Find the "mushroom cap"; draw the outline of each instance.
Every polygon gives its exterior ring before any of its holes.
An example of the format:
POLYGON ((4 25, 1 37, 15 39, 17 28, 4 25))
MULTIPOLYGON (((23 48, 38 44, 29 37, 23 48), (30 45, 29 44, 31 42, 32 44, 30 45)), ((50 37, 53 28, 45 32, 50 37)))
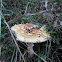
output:
POLYGON ((33 43, 37 43, 44 42, 50 38, 49 34, 46 32, 40 29, 36 28, 37 26, 38 28, 38 25, 32 24, 17 24, 19 25, 15 25, 12 27, 11 28, 12 31, 15 32, 16 39, 20 41, 20 42, 33 43), (34 26, 34 30, 33 28, 34 26))

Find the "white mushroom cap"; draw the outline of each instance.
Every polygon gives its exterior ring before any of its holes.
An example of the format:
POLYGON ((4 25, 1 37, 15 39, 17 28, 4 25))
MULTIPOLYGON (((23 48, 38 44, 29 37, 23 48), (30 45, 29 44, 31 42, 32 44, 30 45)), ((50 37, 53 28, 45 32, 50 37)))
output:
POLYGON ((19 24, 17 25, 13 25, 15 26, 11 27, 11 30, 15 32, 16 34, 17 40, 21 41, 20 42, 33 43, 37 43, 44 42, 50 38, 49 34, 44 31, 40 29, 32 29, 33 26, 38 26, 34 24, 19 24), (29 27, 31 31, 32 30, 31 32, 27 32, 26 29, 29 29, 29 27))

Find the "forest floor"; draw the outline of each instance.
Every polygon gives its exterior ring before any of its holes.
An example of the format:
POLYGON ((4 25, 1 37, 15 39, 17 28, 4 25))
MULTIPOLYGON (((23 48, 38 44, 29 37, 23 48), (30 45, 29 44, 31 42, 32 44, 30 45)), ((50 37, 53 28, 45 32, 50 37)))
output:
POLYGON ((1 7, 0 9, 2 10, 2 14, 1 29, 1 44, 0 44, 2 49, 1 50, 1 62, 24 62, 22 61, 27 62, 44 62, 44 60, 48 62, 62 62, 61 58, 62 60, 62 1, 60 0, 51 0, 53 1, 46 0, 42 1, 44 0, 3 0, 3 1, 1 0, 0 3, 1 7), (24 23, 29 23, 36 24, 40 26, 46 25, 46 30, 49 34, 51 37, 52 38, 47 41, 42 43, 35 44, 37 43, 34 44, 34 52, 37 54, 32 56, 34 57, 29 57, 29 56, 28 52, 26 52, 27 50, 26 43, 22 43, 17 41, 18 40, 14 40, 16 41, 16 45, 14 42, 14 41, 13 37, 12 37, 9 29, 13 26, 16 24, 26 24, 24 23), (20 48, 20 50, 22 54, 22 56, 21 56, 19 52, 19 50, 20 48), (23 56, 24 56, 24 61, 22 57, 23 56), (19 48, 19 49, 17 48, 17 44, 19 48), (8 27, 9 25, 9 28, 8 27))

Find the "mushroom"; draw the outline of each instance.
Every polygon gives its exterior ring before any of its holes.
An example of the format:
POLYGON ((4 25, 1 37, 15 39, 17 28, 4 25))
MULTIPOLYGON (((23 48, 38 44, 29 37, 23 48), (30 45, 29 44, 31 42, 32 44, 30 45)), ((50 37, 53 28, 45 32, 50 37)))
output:
POLYGON ((33 49, 34 43, 39 43, 44 42, 50 38, 49 34, 47 33, 46 32, 44 29, 46 26, 44 26, 40 28, 39 27, 38 25, 32 24, 19 24, 17 25, 13 25, 15 26, 11 27, 11 29, 14 33, 16 37, 16 39, 20 41, 21 42, 23 42, 28 43, 28 47, 27 48, 29 52, 30 56, 32 56, 34 51, 33 49))

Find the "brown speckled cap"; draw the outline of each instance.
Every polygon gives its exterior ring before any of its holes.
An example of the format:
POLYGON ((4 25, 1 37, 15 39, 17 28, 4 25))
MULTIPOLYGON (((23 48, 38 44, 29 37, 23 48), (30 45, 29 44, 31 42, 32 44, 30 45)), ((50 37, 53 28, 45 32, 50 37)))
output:
POLYGON ((15 32, 17 40, 21 41, 20 42, 33 43, 37 43, 44 42, 50 38, 49 34, 44 31, 43 30, 38 28, 38 25, 32 24, 17 24, 19 25, 15 25, 12 27, 11 28, 12 31, 15 32))

